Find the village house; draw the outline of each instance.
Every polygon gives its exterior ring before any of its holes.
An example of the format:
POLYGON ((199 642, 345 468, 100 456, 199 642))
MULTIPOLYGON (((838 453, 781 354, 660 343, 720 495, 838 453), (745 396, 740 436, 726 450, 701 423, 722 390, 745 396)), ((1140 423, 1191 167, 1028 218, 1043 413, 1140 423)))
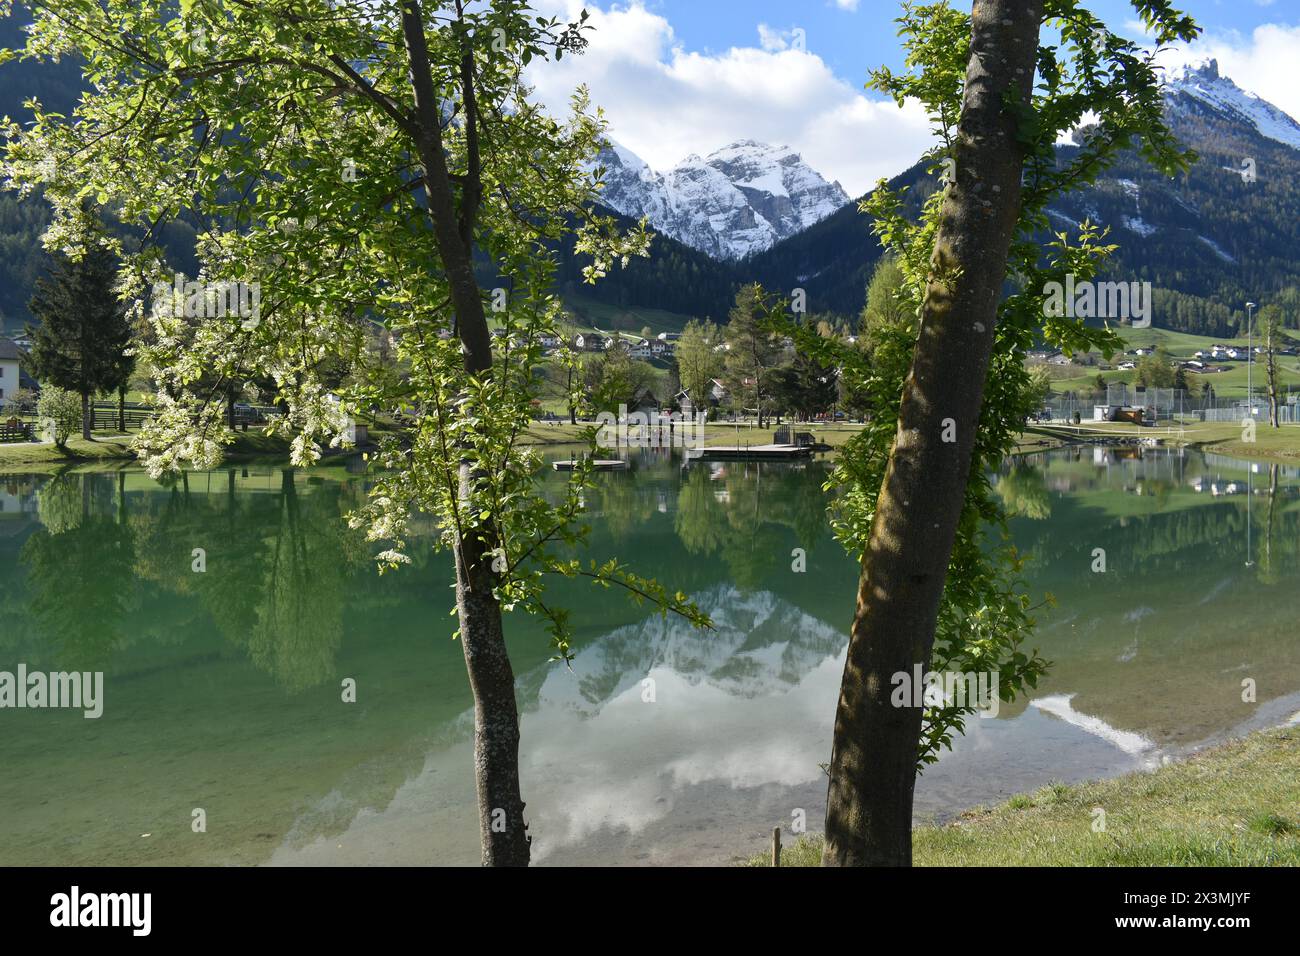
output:
POLYGON ((26 357, 20 348, 12 341, 6 338, 0 338, 0 403, 6 403, 12 400, 21 386, 21 365, 26 357))
POLYGON ((632 402, 628 407, 629 412, 647 414, 660 411, 660 402, 652 390, 647 387, 642 387, 636 394, 632 402))

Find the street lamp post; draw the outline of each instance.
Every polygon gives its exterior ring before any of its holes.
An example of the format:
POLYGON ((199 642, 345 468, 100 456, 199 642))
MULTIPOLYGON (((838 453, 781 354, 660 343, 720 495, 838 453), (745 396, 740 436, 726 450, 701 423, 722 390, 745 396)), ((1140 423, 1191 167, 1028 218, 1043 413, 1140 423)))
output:
POLYGON ((1247 347, 1248 353, 1248 391, 1247 400, 1249 416, 1253 419, 1254 415, 1253 404, 1253 386, 1252 382, 1253 360, 1252 330, 1253 310, 1257 305, 1252 302, 1247 302, 1248 317, 1247 332, 1248 343, 1247 347))

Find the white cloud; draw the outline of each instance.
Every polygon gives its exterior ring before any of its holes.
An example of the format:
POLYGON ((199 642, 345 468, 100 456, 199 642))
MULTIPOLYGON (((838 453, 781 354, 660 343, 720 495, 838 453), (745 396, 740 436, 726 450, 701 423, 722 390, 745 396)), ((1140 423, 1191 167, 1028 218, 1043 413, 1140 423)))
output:
POLYGON ((1208 57, 1217 58, 1221 74, 1230 78, 1240 87, 1267 100, 1300 121, 1300 58, 1296 55, 1300 47, 1300 25, 1266 24, 1256 28, 1248 37, 1236 32, 1204 36, 1191 45, 1180 45, 1161 55, 1159 62, 1167 67, 1199 62, 1208 57))
POLYGON ((859 0, 835 0, 836 6, 843 10, 850 11, 856 11, 859 4, 859 0))
POLYGON ((757 28, 760 40, 760 46, 764 51, 775 52, 791 48, 802 48, 802 31, 775 29, 764 23, 760 23, 757 28))
MULTIPOLYGON (((587 5, 594 28, 586 54, 536 68, 528 74, 540 100, 555 110, 563 109, 576 85, 587 84, 594 104, 604 107, 613 137, 658 170, 667 170, 691 153, 706 154, 733 141, 748 138, 794 148, 827 179, 837 179, 851 196, 864 194, 879 178, 896 175, 915 162, 931 141, 927 120, 919 106, 901 110, 889 102, 873 100, 834 74, 819 56, 800 48, 799 37, 761 24, 757 30, 761 47, 734 47, 718 53, 686 50, 664 18, 637 3, 602 11, 587 5)), ((575 17, 583 5, 579 0, 547 0, 538 4, 543 12, 575 17)))

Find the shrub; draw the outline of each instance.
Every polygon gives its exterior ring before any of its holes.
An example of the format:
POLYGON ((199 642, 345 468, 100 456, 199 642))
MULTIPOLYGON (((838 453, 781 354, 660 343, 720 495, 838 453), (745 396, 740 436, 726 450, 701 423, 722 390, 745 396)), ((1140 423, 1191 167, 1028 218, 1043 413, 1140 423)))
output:
POLYGON ((37 416, 42 434, 52 439, 58 448, 65 451, 68 437, 81 428, 82 416, 81 399, 76 393, 47 384, 42 387, 37 406, 37 416))

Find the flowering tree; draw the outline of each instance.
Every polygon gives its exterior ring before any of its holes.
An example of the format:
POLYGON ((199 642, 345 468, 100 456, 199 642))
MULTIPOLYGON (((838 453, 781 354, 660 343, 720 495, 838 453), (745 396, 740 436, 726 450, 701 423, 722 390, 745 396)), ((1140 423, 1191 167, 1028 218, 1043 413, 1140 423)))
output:
POLYGON ((443 546, 455 556, 456 613, 475 705, 475 763, 484 864, 526 865, 530 850, 518 780, 519 725, 501 612, 517 607, 546 619, 559 658, 569 657, 567 614, 543 601, 547 575, 583 576, 706 625, 695 605, 611 561, 582 564, 567 550, 583 540, 581 492, 589 473, 577 471, 562 502, 551 504, 536 490, 539 458, 518 442, 540 383, 535 369, 559 316, 547 246, 578 223, 577 248, 593 257, 588 280, 647 247, 644 229, 620 237, 611 220, 587 213, 593 190, 582 165, 596 153, 603 126, 579 89, 567 120, 554 119, 529 100, 521 72, 530 62, 580 53, 587 42, 585 24, 535 17, 522 0, 433 4, 406 0, 55 0, 31 4, 36 19, 24 55, 49 57, 79 52, 92 87, 70 119, 38 110, 32 128, 8 127, 7 175, 20 190, 41 186, 55 211, 45 244, 74 250, 83 240, 82 201, 89 199, 145 231, 139 248, 122 249, 121 293, 148 313, 142 358, 160 384, 158 416, 137 442, 150 471, 212 466, 233 436, 221 418, 220 395, 249 380, 269 381, 287 413, 272 427, 291 439, 294 464, 311 465, 327 446, 346 444, 350 421, 371 409, 412 411, 411 433, 384 446, 373 496, 351 520, 382 546, 382 567, 406 564, 406 520, 417 509, 437 515, 443 546), (151 240, 165 220, 186 216, 198 227, 199 276, 177 277, 151 240), (367 346, 377 321, 393 336, 398 362, 380 362, 367 346))

